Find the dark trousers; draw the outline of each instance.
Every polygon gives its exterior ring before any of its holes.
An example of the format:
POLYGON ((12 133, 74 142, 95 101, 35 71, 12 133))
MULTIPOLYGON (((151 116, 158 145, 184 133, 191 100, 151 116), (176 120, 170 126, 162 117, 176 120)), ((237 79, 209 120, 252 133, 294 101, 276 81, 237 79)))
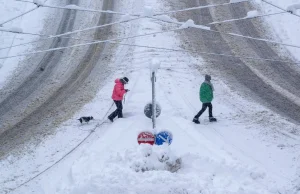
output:
POLYGON ((113 119, 117 116, 119 117, 117 118, 122 118, 123 116, 122 111, 123 107, 122 105, 122 101, 114 101, 117 108, 117 109, 108 116, 112 119, 113 119))
POLYGON ((212 114, 212 109, 213 107, 211 103, 203 103, 202 108, 194 118, 197 118, 198 119, 207 108, 208 106, 209 110, 209 117, 213 117, 212 114))

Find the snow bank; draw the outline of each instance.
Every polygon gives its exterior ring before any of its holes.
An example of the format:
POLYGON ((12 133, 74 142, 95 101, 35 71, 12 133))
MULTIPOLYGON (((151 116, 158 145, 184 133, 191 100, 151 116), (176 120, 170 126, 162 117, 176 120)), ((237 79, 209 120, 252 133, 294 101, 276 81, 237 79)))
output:
POLYGON ((120 20, 121 21, 128 21, 132 19, 132 17, 128 14, 124 15, 123 15, 120 20))
POLYGON ((259 15, 257 10, 253 10, 248 12, 246 17, 244 18, 250 18, 257 17, 259 15))
POLYGON ((143 12, 142 16, 149 17, 153 17, 154 13, 153 8, 149 6, 145 6, 144 8, 144 12, 143 12))
POLYGON ((190 19, 188 20, 179 27, 179 29, 183 29, 191 27, 193 28, 197 28, 206 30, 210 30, 210 27, 205 26, 201 25, 196 25, 193 20, 190 19))
POLYGON ((151 72, 156 72, 160 67, 160 61, 156 59, 152 59, 151 63, 150 64, 150 68, 151 72))
POLYGON ((156 18, 163 21, 174 23, 179 23, 179 22, 167 15, 158 15, 160 16, 155 16, 155 18, 156 18))
POLYGON ((60 185, 57 189, 57 194, 61 194, 68 193, 72 194, 87 193, 108 193, 112 194, 127 193, 195 193, 238 194, 246 193, 257 194, 270 193, 255 182, 265 178, 265 174, 254 168, 241 166, 238 164, 228 164, 225 160, 219 161, 197 155, 187 154, 179 158, 175 155, 170 146, 165 145, 161 146, 151 146, 147 144, 142 144, 131 149, 126 150, 122 153, 112 153, 108 156, 96 152, 85 155, 74 163, 69 172, 69 185, 60 185), (107 160, 103 163, 104 157, 107 160))

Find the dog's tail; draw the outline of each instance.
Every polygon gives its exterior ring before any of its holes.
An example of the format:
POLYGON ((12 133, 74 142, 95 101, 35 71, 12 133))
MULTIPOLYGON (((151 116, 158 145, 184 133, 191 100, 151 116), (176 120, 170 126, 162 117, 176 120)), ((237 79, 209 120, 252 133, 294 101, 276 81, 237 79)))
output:
POLYGON ((82 123, 82 119, 80 118, 81 119, 76 119, 80 121, 80 123, 82 123))

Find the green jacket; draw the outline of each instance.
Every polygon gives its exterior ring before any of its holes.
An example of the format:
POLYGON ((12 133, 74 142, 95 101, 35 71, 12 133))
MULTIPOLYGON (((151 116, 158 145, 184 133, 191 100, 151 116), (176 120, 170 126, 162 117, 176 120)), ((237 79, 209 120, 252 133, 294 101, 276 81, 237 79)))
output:
POLYGON ((204 82, 201 85, 200 90, 200 94, 199 92, 200 97, 200 101, 203 103, 208 103, 212 101, 213 99, 213 90, 212 88, 208 83, 204 82))

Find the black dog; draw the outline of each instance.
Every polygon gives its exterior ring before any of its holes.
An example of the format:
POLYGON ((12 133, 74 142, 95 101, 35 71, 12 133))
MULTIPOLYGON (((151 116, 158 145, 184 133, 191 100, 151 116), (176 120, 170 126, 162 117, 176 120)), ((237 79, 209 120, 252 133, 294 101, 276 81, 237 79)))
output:
POLYGON ((89 121, 95 119, 91 116, 89 117, 82 117, 79 119, 77 119, 81 122, 80 123, 86 122, 87 124, 89 121))

